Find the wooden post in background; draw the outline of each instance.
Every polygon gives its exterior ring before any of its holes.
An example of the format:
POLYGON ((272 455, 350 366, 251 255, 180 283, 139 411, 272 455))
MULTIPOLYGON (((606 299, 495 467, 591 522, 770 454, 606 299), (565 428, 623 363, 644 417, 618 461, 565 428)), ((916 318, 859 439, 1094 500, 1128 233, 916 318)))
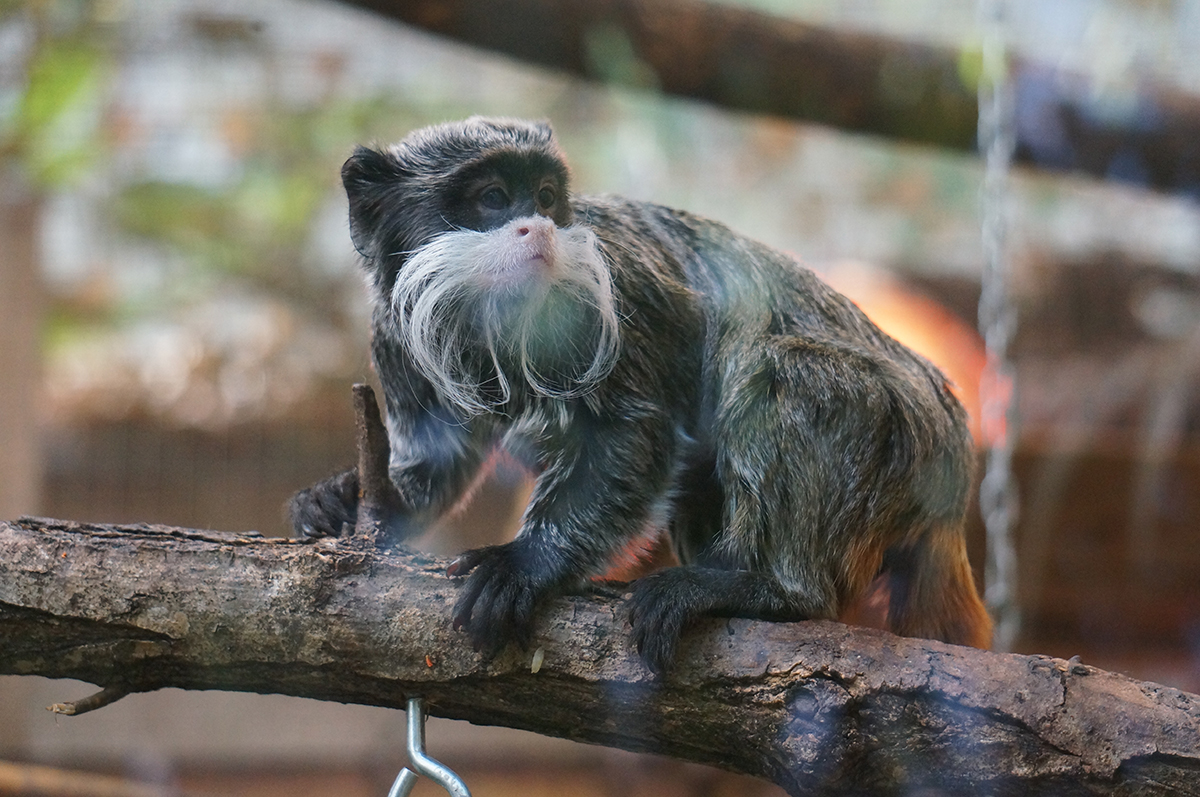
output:
MULTIPOLYGON (((38 411, 38 397, 41 387, 41 369, 38 333, 43 305, 39 271, 37 236, 40 204, 38 195, 13 179, 0 180, 0 517, 11 518, 40 511, 42 456, 38 411)), ((27 728, 21 723, 0 722, 0 756, 18 753, 25 748, 27 728)), ((0 705, 19 700, 34 686, 31 679, 4 678, 0 684, 0 705)))
POLYGON ((37 408, 42 374, 38 334, 43 303, 39 272, 37 236, 40 203, 37 194, 7 179, 0 193, 0 517, 11 518, 39 511, 41 484, 41 446, 37 408))

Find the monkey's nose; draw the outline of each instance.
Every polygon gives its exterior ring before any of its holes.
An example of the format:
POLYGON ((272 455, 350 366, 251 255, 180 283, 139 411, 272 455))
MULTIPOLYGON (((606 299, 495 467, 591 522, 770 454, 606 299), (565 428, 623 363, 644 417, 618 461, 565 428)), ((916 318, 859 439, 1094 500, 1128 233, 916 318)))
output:
POLYGON ((528 223, 523 223, 515 230, 519 237, 525 237, 536 231, 546 234, 549 234, 553 227, 553 223, 548 220, 536 219, 528 223))

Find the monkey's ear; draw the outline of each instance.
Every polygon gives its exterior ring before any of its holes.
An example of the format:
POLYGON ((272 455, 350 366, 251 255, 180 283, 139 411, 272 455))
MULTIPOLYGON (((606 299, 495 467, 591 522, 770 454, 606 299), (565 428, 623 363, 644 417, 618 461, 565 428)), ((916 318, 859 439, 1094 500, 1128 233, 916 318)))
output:
POLYGON ((359 145, 340 171, 349 202, 350 233, 353 245, 360 254, 367 256, 373 234, 379 227, 390 193, 407 173, 395 160, 384 153, 359 145))

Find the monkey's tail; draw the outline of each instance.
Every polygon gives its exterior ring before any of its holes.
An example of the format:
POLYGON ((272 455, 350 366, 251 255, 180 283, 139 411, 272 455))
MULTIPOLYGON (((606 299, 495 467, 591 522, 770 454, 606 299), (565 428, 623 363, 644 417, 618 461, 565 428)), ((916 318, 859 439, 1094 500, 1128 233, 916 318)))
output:
POLYGON ((936 527, 913 544, 895 546, 884 554, 883 568, 889 590, 888 627, 895 633, 905 636, 933 639, 985 649, 991 646, 992 622, 976 588, 961 529, 952 525, 936 527))

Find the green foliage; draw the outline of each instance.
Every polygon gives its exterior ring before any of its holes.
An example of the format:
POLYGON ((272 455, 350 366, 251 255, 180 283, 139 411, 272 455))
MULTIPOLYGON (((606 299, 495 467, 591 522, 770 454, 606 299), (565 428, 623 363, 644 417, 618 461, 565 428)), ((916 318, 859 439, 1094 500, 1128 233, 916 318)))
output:
POLYGON ((311 170, 282 168, 280 164, 260 160, 247 167, 242 177, 230 186, 216 190, 183 183, 152 181, 129 184, 119 192, 111 210, 118 225, 127 232, 172 247, 184 255, 194 266, 252 278, 279 276, 282 269, 293 269, 303 247, 316 210, 330 187, 328 180, 314 175, 311 170))
MULTIPOLYGON (((981 82, 985 77, 985 68, 982 42, 976 37, 971 37, 964 40, 960 46, 957 66, 958 76, 963 85, 972 89, 978 89, 981 82)), ((995 75, 988 78, 994 79, 995 75)))
POLYGON ((100 152, 101 96, 108 70, 109 58, 101 49, 80 38, 50 40, 37 49, 29 66, 27 83, 6 136, 6 148, 17 153, 31 178, 37 183, 52 186, 71 182, 83 174, 96 160, 100 152))
POLYGON ((222 193, 184 184, 152 181, 130 185, 120 191, 111 207, 113 217, 120 227, 136 235, 172 246, 230 270, 236 270, 236 252, 230 251, 229 229, 235 219, 222 193))
MULTIPOLYGON (((231 178, 215 185, 157 179, 137 180, 119 186, 108 208, 115 226, 125 233, 166 248, 178 256, 174 262, 183 268, 167 279, 178 288, 173 298, 186 303, 201 301, 213 290, 258 290, 336 316, 344 310, 340 297, 347 284, 342 275, 313 260, 313 233, 319 214, 334 197, 340 197, 339 166, 356 142, 373 139, 381 130, 408 129, 409 119, 397 120, 407 112, 390 101, 375 98, 330 102, 315 108, 295 108, 273 102, 262 108, 229 109, 225 120, 234 119, 238 141, 231 144, 239 155, 231 178)), ((171 303, 172 295, 158 295, 159 303, 171 303)))

